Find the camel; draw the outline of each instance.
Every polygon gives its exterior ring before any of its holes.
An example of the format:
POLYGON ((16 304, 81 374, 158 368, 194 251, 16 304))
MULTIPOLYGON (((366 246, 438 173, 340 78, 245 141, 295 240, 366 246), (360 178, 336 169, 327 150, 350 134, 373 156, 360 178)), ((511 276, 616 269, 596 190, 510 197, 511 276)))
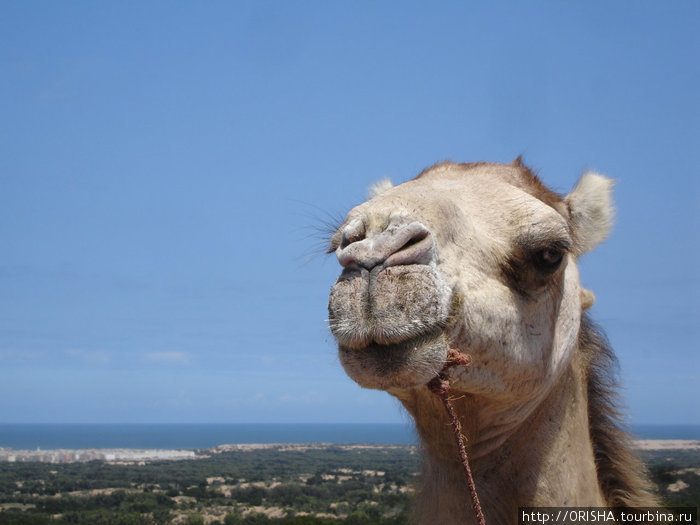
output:
POLYGON ((369 200, 351 210, 330 239, 329 253, 335 253, 343 271, 331 289, 328 308, 330 329, 338 344, 338 356, 347 374, 362 387, 383 390, 396 397, 413 418, 422 449, 422 475, 412 512, 416 524, 439 525, 474 523, 456 446, 445 411, 426 385, 444 367, 450 348, 471 356, 471 364, 449 369, 450 395, 463 429, 475 484, 488 525, 516 524, 519 507, 548 506, 578 507, 653 506, 658 504, 642 465, 632 452, 631 441, 621 425, 614 374, 616 360, 603 335, 585 312, 593 303, 594 295, 580 285, 577 260, 607 237, 613 219, 612 180, 595 173, 586 173, 566 197, 550 191, 519 158, 510 164, 444 162, 430 167, 411 180, 396 186, 386 182, 376 185, 369 200))

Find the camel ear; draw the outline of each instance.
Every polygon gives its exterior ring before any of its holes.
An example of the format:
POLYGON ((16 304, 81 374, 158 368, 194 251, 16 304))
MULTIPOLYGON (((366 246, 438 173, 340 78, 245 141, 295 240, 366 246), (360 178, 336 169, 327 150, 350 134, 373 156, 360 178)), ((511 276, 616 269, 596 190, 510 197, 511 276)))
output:
POLYGON ((371 185, 368 191, 368 194, 370 199, 392 188, 393 186, 392 182, 387 178, 385 178, 371 185))
POLYGON ((574 189, 566 196, 565 201, 569 207, 571 228, 575 243, 574 250, 578 256, 590 251, 605 239, 609 233, 612 225, 614 210, 612 199, 612 192, 613 180, 592 172, 583 175, 574 189))

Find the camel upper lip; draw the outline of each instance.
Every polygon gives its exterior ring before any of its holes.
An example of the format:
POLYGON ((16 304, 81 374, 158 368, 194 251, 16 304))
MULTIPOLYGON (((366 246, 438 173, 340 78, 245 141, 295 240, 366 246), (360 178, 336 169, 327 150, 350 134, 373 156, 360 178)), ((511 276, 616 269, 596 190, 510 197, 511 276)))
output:
POLYGON ((352 278, 344 272, 332 287, 329 299, 329 327, 338 344, 350 349, 360 350, 370 347, 403 346, 408 341, 420 341, 442 332, 449 323, 452 292, 435 267, 424 265, 417 270, 418 265, 391 266, 375 275, 375 268, 370 272, 363 270, 360 275, 354 271, 352 278))

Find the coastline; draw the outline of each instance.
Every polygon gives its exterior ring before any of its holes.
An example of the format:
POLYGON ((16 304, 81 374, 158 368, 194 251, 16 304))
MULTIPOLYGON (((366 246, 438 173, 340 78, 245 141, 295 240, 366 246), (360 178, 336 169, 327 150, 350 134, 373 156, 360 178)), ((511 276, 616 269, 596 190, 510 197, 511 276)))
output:
MULTIPOLYGON (((403 423, 152 423, 0 423, 0 447, 32 450, 39 447, 43 450, 64 449, 74 450, 82 449, 199 450, 217 447, 222 444, 249 443, 267 444, 274 443, 331 443, 338 444, 357 443, 402 444, 409 445, 418 443, 418 437, 412 424, 407 421, 403 423)), ((670 424, 666 425, 631 425, 626 427, 632 440, 687 440, 700 441, 700 424, 670 424)))
POLYGON ((633 445, 636 450, 696 450, 700 449, 700 441, 692 440, 688 440, 670 439, 666 440, 654 439, 643 439, 639 440, 633 440, 633 445))
MULTIPOLYGON (((333 448, 345 450, 370 449, 405 449, 412 454, 416 454, 417 446, 413 444, 352 443, 348 444, 320 443, 243 443, 241 444, 227 444, 205 449, 150 449, 116 448, 62 449, 39 449, 33 450, 5 448, 0 447, 0 463, 5 462, 13 463, 19 462, 68 463, 96 461, 115 463, 143 464, 158 461, 170 461, 193 460, 210 457, 217 454, 229 452, 249 452, 259 450, 271 450, 300 452, 333 448)), ((667 440, 651 439, 633 440, 633 449, 645 451, 700 450, 700 440, 689 440, 671 439, 667 440)))

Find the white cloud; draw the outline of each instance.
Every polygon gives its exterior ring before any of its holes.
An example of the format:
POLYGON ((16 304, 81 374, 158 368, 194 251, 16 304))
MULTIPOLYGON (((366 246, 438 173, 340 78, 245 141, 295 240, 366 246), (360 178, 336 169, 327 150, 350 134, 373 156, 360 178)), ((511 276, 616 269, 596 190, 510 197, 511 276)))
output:
POLYGON ((190 360, 188 355, 186 352, 178 351, 165 351, 161 352, 151 352, 143 354, 142 357, 143 361, 158 363, 181 364, 188 364, 190 360))
POLYGON ((0 350, 0 363, 7 364, 32 363, 44 362, 48 359, 48 353, 44 351, 24 350, 4 348, 0 350))
POLYGON ((65 351, 66 354, 72 358, 79 359, 87 363, 96 364, 105 364, 110 362, 111 360, 109 353, 103 350, 70 349, 65 351))
POLYGON ((278 400, 283 403, 288 403, 300 405, 315 405, 325 404, 326 399, 318 395, 318 393, 314 391, 308 391, 310 392, 294 394, 287 392, 280 396, 278 400))

